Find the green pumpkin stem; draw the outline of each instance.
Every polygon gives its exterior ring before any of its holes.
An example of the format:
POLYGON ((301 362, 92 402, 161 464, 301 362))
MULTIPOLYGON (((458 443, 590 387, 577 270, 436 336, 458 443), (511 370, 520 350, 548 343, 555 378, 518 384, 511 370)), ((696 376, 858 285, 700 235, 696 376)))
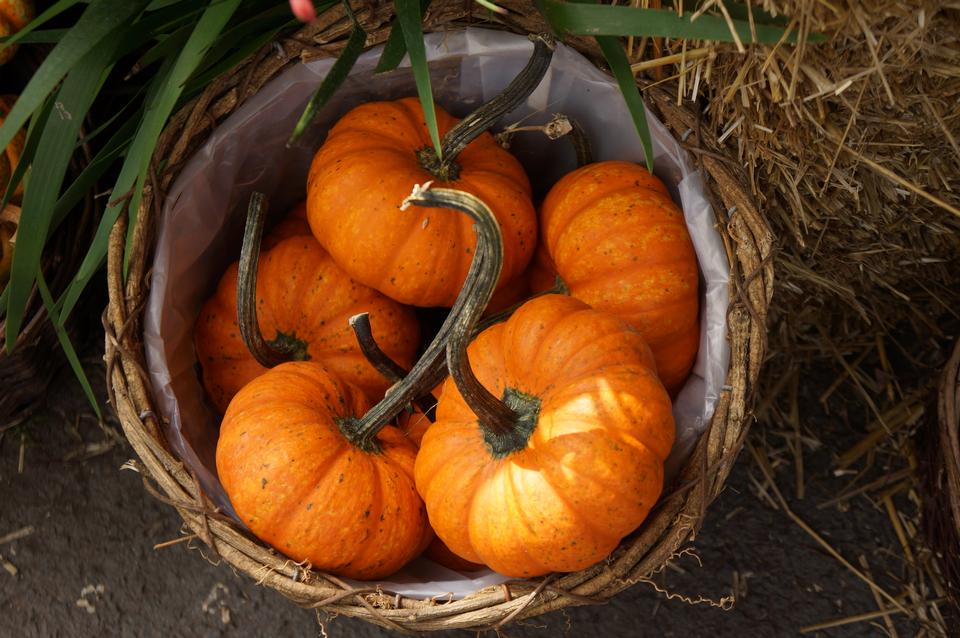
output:
POLYGON ((441 156, 438 158, 433 148, 426 147, 418 151, 418 158, 422 166, 440 181, 455 181, 459 176, 459 167, 455 159, 470 143, 488 129, 505 114, 517 108, 538 86, 549 67, 555 47, 555 41, 549 34, 529 35, 534 42, 534 51, 526 66, 503 91, 464 118, 445 135, 441 141, 441 156))
POLYGON ((305 342, 296 338, 295 334, 288 335, 280 333, 275 340, 268 342, 263 336, 258 321, 256 291, 261 239, 267 211, 265 197, 262 193, 254 192, 250 199, 238 270, 237 295, 238 325, 241 337, 254 359, 264 367, 272 367, 288 361, 309 359, 305 342))
MULTIPOLYGON (((500 275, 503 258, 503 244, 499 225, 489 208, 475 196, 451 189, 430 189, 428 185, 415 187, 413 193, 403 202, 402 211, 411 205, 449 208, 463 212, 476 221, 477 245, 465 282, 444 323, 422 356, 402 381, 394 386, 385 398, 372 408, 361 418, 342 423, 341 429, 355 445, 366 450, 377 450, 376 434, 417 397, 427 394, 436 385, 435 372, 447 349, 447 343, 457 329, 462 332, 466 324, 467 335, 471 335, 473 327, 489 301, 500 275)), ((512 412, 493 398, 504 418, 513 418, 512 412)))
MULTIPOLYGON (((363 355, 378 372, 392 384, 398 384, 408 375, 408 371, 397 363, 379 347, 372 333, 372 328, 369 317, 369 313, 363 312, 350 318, 349 323, 354 332, 363 355)), ((418 396, 415 400, 416 404, 431 423, 435 421, 435 412, 436 402, 430 394, 418 396)))

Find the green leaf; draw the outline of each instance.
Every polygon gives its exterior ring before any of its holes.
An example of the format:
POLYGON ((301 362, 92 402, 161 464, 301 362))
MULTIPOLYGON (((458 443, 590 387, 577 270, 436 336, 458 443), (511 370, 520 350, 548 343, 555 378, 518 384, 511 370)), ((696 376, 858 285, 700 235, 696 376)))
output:
POLYGON ((93 0, 77 22, 54 48, 35 73, 12 109, 0 130, 0 148, 5 148, 15 134, 68 73, 89 51, 102 44, 105 38, 120 26, 128 25, 146 4, 146 0, 126 0, 120 3, 109 0, 93 0))
POLYGON ((117 39, 108 37, 104 44, 92 50, 73 67, 55 97, 55 107, 45 120, 30 171, 30 182, 25 190, 15 252, 8 284, 7 320, 5 325, 7 350, 11 351, 19 333, 35 278, 40 273, 42 252, 47 240, 56 202, 85 117, 111 66, 117 39))
POLYGON ((138 114, 122 124, 103 148, 97 153, 60 197, 55 206, 53 219, 49 232, 53 233, 66 217, 95 185, 97 180, 112 166, 114 161, 122 155, 129 145, 133 138, 140 118, 138 114))
POLYGON ((422 18, 418 0, 395 0, 395 7, 397 18, 402 30, 405 43, 409 55, 418 93, 433 146, 438 157, 442 157, 442 150, 438 128, 428 63, 427 64, 422 25, 422 18))
POLYGON ((91 406, 99 419, 103 419, 100 407, 74 347, 58 315, 53 299, 43 275, 39 272, 37 280, 38 288, 52 326, 55 331, 63 351, 91 406))
POLYGON ((595 37, 617 81, 641 141, 648 170, 653 172, 653 153, 651 135, 646 118, 645 107, 630 66, 629 61, 620 41, 616 37, 608 36, 595 37))
MULTIPOLYGON (((394 70, 398 67, 407 53, 406 42, 405 44, 402 28, 399 27, 396 17, 391 24, 391 30, 374 72, 376 74, 394 70)), ((420 0, 421 14, 425 14, 430 4, 431 0, 420 0)))
MULTIPOLYGON (((80 0, 59 0, 37 16, 20 31, 6 38, 3 38, 0 44, 0 51, 9 46, 19 42, 45 42, 37 39, 27 40, 27 36, 44 24, 80 2, 80 0)), ((56 30, 61 36, 65 30, 56 30)), ((47 33, 52 33, 55 31, 50 31, 47 33)))
POLYGON ((347 0, 343 3, 347 13, 353 21, 353 29, 346 45, 341 54, 326 75, 317 90, 311 98, 304 110, 287 142, 288 147, 293 145, 301 136, 313 120, 319 110, 325 105, 346 79, 363 50, 365 45, 367 35, 361 24, 357 20, 347 0))
POLYGON ((0 38, 0 51, 9 45, 14 43, 27 44, 52 44, 58 42, 68 33, 69 29, 49 29, 45 30, 37 30, 25 35, 22 30, 14 35, 0 38))
MULTIPOLYGON (((725 19, 715 15, 702 15, 691 22, 692 12, 679 17, 675 11, 662 9, 647 9, 622 5, 583 4, 558 0, 540 0, 540 6, 549 23, 561 34, 599 36, 646 36, 732 42, 734 38, 725 19)), ((782 27, 756 23, 755 27, 758 43, 775 44, 782 39, 786 30, 782 27)), ((733 19, 733 25, 742 42, 753 42, 748 21, 733 19)), ((796 32, 791 32, 786 38, 787 42, 796 42, 796 32)), ((818 41, 824 38, 818 34, 812 34, 808 40, 818 41)))
POLYGON ((17 165, 11 175, 5 191, 0 194, 0 210, 4 209, 10 201, 16 188, 24 178, 35 155, 44 125, 54 104, 54 96, 50 95, 31 119, 26 135, 24 147, 17 165))
POLYGON ((121 213, 127 209, 130 216, 128 242, 136 225, 137 207, 151 157, 160 133, 177 103, 186 82, 202 61, 205 54, 239 6, 241 0, 212 0, 203 13, 190 37, 175 60, 158 75, 145 101, 147 109, 112 190, 112 201, 105 211, 90 247, 64 296, 61 321, 65 321, 75 307, 80 295, 103 262, 111 229, 121 213))

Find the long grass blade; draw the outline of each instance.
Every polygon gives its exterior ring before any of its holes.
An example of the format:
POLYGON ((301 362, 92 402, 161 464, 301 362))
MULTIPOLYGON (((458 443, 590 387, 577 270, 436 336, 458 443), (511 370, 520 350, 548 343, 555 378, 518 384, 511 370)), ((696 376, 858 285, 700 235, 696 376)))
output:
POLYGON ((135 226, 137 210, 150 159, 162 129, 177 103, 186 82, 202 61, 205 53, 221 32, 239 5, 240 0, 212 0, 198 22, 193 32, 174 62, 155 79, 157 90, 151 90, 146 99, 147 110, 134 139, 130 146, 112 192, 113 201, 108 205, 89 249, 65 294, 60 319, 64 322, 72 311, 85 287, 102 264, 106 254, 109 232, 123 210, 129 211, 131 233, 135 226))
POLYGON ((438 156, 442 153, 435 109, 428 63, 427 62, 421 22, 422 19, 419 0, 395 0, 395 7, 397 19, 401 28, 414 75, 418 93, 433 146, 438 156))
POLYGON ((15 134, 75 65, 93 49, 104 44, 104 39, 118 27, 129 24, 147 3, 146 0, 126 0, 122 2, 107 0, 93 0, 77 22, 54 48, 35 73, 21 94, 0 130, 0 148, 5 148, 15 134))
POLYGON ((616 37, 608 36, 595 37, 617 81, 641 141, 648 170, 653 171, 653 154, 651 134, 646 118, 645 107, 630 66, 629 61, 621 43, 616 37))
POLYGON ((304 110, 287 142, 288 147, 293 145, 302 135, 313 120, 317 113, 330 99, 346 79, 363 50, 366 42, 367 33, 357 19, 349 5, 349 0, 344 0, 345 9, 353 22, 353 29, 346 46, 321 83, 304 110))
POLYGON ((7 350, 11 351, 19 333, 35 278, 40 271, 41 259, 58 196, 85 117, 112 65, 116 39, 108 36, 105 43, 89 52, 68 74, 55 99, 55 107, 46 120, 30 170, 30 174, 22 205, 21 222, 18 229, 17 242, 8 284, 9 293, 5 329, 7 350))
MULTIPOLYGON (((395 17, 391 24, 391 30, 374 72, 379 73, 395 70, 399 65, 407 54, 407 50, 402 28, 399 27, 398 21, 395 17)), ((424 15, 429 7, 431 0, 420 0, 421 11, 421 15, 424 15)))
MULTIPOLYGON (((681 16, 672 10, 639 8, 626 5, 584 4, 560 0, 541 0, 539 4, 549 23, 561 34, 597 36, 649 36, 729 42, 736 41, 725 18, 708 14, 691 21, 692 12, 681 16)), ((786 30, 780 26, 756 23, 757 43, 775 44, 783 38, 786 30)), ((732 19, 733 26, 742 43, 753 42, 749 21, 732 19)), ((819 34, 810 34, 809 41, 821 41, 825 38, 819 34)), ((786 42, 796 42, 797 33, 791 32, 786 37, 786 42)))
POLYGON ((54 105, 54 96, 51 94, 31 119, 27 131, 23 150, 17 164, 10 177, 5 191, 0 194, 0 210, 6 207, 12 197, 14 192, 25 176, 36 152, 44 125, 54 105))
POLYGON ((139 113, 135 116, 130 118, 119 127, 105 145, 97 153, 63 193, 57 201, 49 233, 53 233, 76 206, 96 184, 98 180, 106 173, 117 159, 122 156, 134 137, 140 117, 139 113))
POLYGON ((37 280, 38 288, 52 326, 55 331, 63 351, 91 406, 99 419, 103 418, 99 404, 73 345, 65 328, 60 320, 54 301, 43 275, 39 273, 37 280))

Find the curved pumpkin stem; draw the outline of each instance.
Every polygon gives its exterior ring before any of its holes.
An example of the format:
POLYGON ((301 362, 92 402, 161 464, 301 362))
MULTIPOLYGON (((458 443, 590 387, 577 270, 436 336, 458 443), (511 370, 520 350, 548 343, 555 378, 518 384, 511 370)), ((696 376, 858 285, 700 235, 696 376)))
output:
POLYGON ((263 337, 257 317, 256 291, 261 239, 266 216, 267 207, 264 194, 255 191, 250 198, 238 270, 237 293, 238 325, 241 337, 254 359, 264 367, 272 367, 288 361, 309 359, 305 344, 294 336, 280 335, 270 343, 263 337))
POLYGON ((429 183, 422 187, 418 185, 410 196, 404 200, 401 211, 412 205, 431 207, 446 207, 464 212, 477 222, 474 226, 477 236, 477 245, 465 283, 449 314, 432 342, 407 376, 392 388, 388 395, 359 419, 345 419, 340 423, 341 430, 355 445, 365 450, 377 450, 376 434, 417 397, 426 394, 435 386, 434 377, 437 365, 442 359, 455 330, 463 331, 465 324, 468 338, 475 323, 489 302, 501 272, 503 257, 503 243, 499 225, 490 209, 475 196, 452 189, 430 189, 429 183))
POLYGON ((441 155, 439 159, 432 148, 426 147, 418 153, 423 167, 440 180, 449 181, 457 179, 460 167, 456 164, 456 158, 470 143, 493 125, 500 117, 516 108, 536 89, 549 67, 555 47, 555 42, 551 35, 544 34, 528 36, 534 41, 534 51, 528 63, 512 82, 500 93, 461 120, 457 125, 450 129, 441 141, 441 155))
MULTIPOLYGON (((374 368, 392 384, 398 384, 408 375, 408 371, 397 363, 379 347, 372 333, 372 328, 369 317, 369 313, 364 312, 353 316, 349 319, 349 323, 356 337, 362 353, 374 368)), ((421 395, 414 401, 431 423, 435 421, 435 410, 436 404, 431 395, 421 395)))
POLYGON ((593 163, 593 153, 590 141, 581 125, 576 121, 561 113, 557 113, 546 125, 532 126, 522 126, 512 125, 495 136, 498 143, 508 150, 512 139, 517 132, 540 132, 551 140, 565 138, 569 139, 575 150, 577 162, 577 169, 593 163))

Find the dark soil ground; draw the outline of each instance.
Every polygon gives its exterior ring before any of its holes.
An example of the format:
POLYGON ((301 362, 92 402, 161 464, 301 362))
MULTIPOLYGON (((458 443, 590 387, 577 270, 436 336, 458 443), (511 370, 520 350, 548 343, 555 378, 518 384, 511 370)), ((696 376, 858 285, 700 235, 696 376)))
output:
MULTIPOLYGON (((145 493, 139 475, 121 468, 134 454, 124 441, 112 444, 93 418, 77 385, 67 371, 57 378, 48 404, 24 426, 6 432, 0 446, 0 536, 31 525, 33 534, 0 546, 8 571, 0 571, 0 636, 319 636, 381 636, 389 632, 350 618, 327 619, 321 627, 315 614, 297 607, 225 566, 210 564, 199 551, 182 543, 155 551, 154 545, 180 536, 180 522, 173 510, 145 493), (22 436, 24 443, 22 472, 18 471, 22 436)), ((878 609, 871 590, 786 515, 760 498, 755 482, 764 480, 750 454, 744 450, 724 492, 712 508, 694 546, 699 557, 687 555, 657 578, 669 595, 641 582, 602 606, 569 608, 505 630, 508 636, 796 636, 805 626, 878 609), (720 610, 705 601, 693 606, 680 598, 718 600, 733 593, 737 599, 731 610, 720 610)), ((865 497, 853 498, 844 509, 816 507, 838 493, 849 478, 833 474, 833 456, 858 438, 856 433, 823 416, 803 425, 831 445, 806 454, 806 496, 798 501, 791 467, 779 470, 775 479, 794 510, 854 565, 864 556, 877 583, 895 595, 902 591, 905 566, 900 547, 885 511, 865 497)), ((814 635, 837 636, 884 635, 884 623, 879 618, 826 630, 814 635)), ((94 342, 83 349, 102 397, 102 368, 97 368, 98 350, 94 342)), ((921 625, 902 616, 892 616, 901 635, 916 635, 921 625)))

